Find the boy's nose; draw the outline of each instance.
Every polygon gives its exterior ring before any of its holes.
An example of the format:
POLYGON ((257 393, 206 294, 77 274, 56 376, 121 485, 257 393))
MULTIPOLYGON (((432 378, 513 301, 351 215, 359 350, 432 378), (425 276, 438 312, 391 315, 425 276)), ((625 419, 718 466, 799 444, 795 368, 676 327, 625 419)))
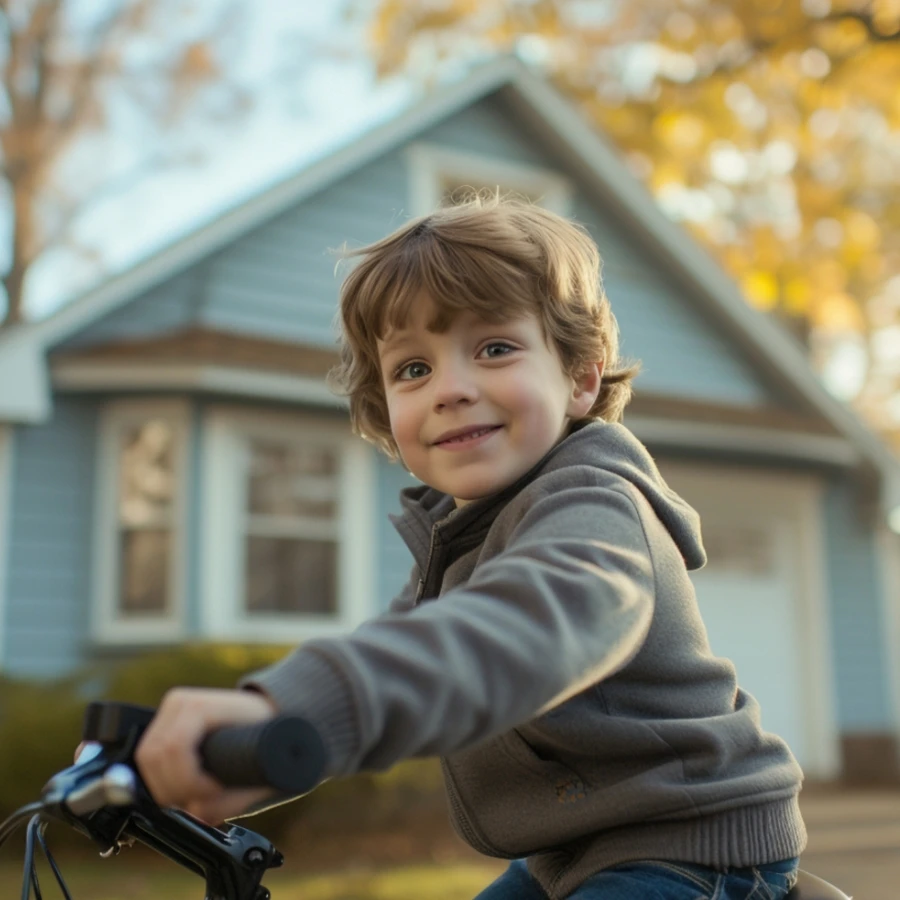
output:
POLYGON ((476 381, 466 367, 459 366, 443 367, 434 380, 434 393, 433 397, 435 409, 441 409, 457 405, 461 403, 472 403, 477 399, 478 391, 476 381))

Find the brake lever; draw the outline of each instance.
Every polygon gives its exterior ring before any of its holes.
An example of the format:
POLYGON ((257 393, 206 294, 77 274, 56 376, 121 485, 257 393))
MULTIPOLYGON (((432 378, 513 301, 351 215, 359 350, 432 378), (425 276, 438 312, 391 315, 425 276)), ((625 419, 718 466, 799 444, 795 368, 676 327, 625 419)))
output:
POLYGON ((137 779, 133 770, 116 759, 111 759, 105 747, 88 745, 82 752, 75 764, 54 775, 43 788, 41 799, 44 814, 61 820, 101 846, 103 852, 108 854, 114 850, 128 821, 137 788, 137 779))
POLYGON ((265 870, 283 865, 283 856, 265 837, 231 823, 224 829, 215 828, 179 810, 158 807, 137 772, 132 755, 153 711, 143 708, 98 704, 91 712, 85 728, 85 738, 106 738, 101 742, 88 742, 74 765, 53 776, 44 788, 42 799, 45 813, 62 820, 101 846, 103 857, 117 854, 122 847, 137 840, 207 880, 207 896, 231 900, 265 900, 270 892, 259 884, 265 870))

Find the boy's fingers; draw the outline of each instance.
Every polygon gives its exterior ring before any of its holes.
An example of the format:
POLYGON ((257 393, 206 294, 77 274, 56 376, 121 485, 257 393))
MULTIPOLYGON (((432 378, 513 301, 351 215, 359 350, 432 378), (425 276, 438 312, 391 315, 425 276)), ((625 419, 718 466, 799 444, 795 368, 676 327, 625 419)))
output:
POLYGON ((199 744, 209 731, 228 724, 262 721, 272 716, 274 709, 262 695, 247 692, 192 689, 176 689, 167 694, 141 740, 135 754, 135 761, 149 791, 159 805, 187 808, 191 802, 207 803, 222 795, 225 789, 203 770, 198 752, 199 744))
POLYGON ((145 784, 156 803, 164 807, 181 807, 190 800, 213 797, 223 790, 222 786, 201 768, 196 752, 191 749, 191 745, 180 747, 171 747, 149 744, 142 753, 140 746, 135 755, 135 762, 145 784))

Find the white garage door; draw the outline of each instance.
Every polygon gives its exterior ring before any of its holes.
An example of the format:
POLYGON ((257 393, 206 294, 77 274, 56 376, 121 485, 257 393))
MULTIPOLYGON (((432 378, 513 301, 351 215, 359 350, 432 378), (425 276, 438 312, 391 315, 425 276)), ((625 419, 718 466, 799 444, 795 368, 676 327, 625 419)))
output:
POLYGON ((837 735, 834 723, 826 612, 823 587, 818 488, 813 479, 739 469, 692 466, 661 462, 660 467, 669 484, 699 511, 709 564, 692 576, 713 651, 734 661, 741 687, 753 694, 761 703, 763 727, 785 737, 809 777, 832 778, 838 771, 837 735))

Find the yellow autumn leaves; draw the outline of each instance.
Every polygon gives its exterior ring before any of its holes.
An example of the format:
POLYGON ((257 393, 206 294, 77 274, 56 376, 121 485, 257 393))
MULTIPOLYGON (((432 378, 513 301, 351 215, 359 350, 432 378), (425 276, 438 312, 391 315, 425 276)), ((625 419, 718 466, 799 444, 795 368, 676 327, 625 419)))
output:
MULTIPOLYGON (((646 183, 666 212, 709 246, 755 306, 802 325, 795 332, 846 332, 877 356, 878 332, 892 324, 871 311, 898 307, 884 298, 897 288, 891 279, 900 268, 900 0, 636 0, 618 4, 583 0, 379 0, 372 15, 371 48, 380 70, 426 78, 447 59, 478 60, 489 50, 519 53, 538 65, 618 147, 634 173, 646 183)), ((900 389, 900 364, 891 375, 900 389)))

